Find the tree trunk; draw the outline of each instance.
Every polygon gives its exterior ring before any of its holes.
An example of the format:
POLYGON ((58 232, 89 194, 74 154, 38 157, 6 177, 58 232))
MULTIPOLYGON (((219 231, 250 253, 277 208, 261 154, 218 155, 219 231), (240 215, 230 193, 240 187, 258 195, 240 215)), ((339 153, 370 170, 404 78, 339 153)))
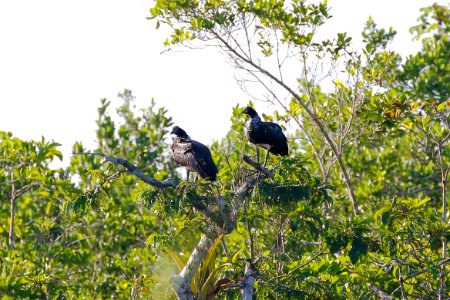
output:
POLYGON ((251 262, 250 262, 246 265, 245 270, 243 286, 241 289, 242 300, 251 300, 253 299, 254 289, 254 285, 255 279, 258 273, 253 263, 251 262))
POLYGON ((218 235, 214 233, 208 233, 203 235, 202 236, 198 244, 193 251, 186 264, 180 273, 172 278, 172 288, 176 294, 179 300, 194 300, 195 298, 189 286, 195 273, 196 273, 200 266, 202 260, 207 254, 209 249, 218 235))

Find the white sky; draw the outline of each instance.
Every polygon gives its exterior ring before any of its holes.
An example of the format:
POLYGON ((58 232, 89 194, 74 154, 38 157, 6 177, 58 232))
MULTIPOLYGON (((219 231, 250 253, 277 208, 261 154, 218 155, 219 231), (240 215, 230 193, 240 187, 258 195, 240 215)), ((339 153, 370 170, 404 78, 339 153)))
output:
MULTIPOLYGON (((177 125, 183 128, 194 138, 205 143, 222 138, 229 128, 231 109, 236 103, 247 104, 248 96, 241 92, 234 80, 232 68, 227 65, 220 54, 211 50, 194 50, 182 49, 162 54, 164 34, 161 30, 156 30, 153 22, 146 20, 153 2, 140 0, 80 0, 76 1, 56 0, 0 0, 0 130, 12 131, 15 136, 24 139, 40 139, 42 135, 47 139, 63 144, 64 165, 68 163, 72 146, 75 141, 82 141, 87 148, 94 148, 97 113, 100 97, 112 100, 113 108, 121 104, 116 94, 126 88, 131 89, 136 97, 138 106, 147 106, 153 96, 157 105, 166 107, 177 125), (202 110, 210 112, 207 116, 197 117, 202 110)), ((391 48, 403 54, 414 53, 419 49, 419 44, 413 44, 408 29, 416 23, 420 8, 434 4, 433 0, 330 0, 331 13, 334 17, 327 25, 330 31, 346 32, 358 41, 364 24, 370 14, 381 28, 393 27, 398 33, 391 48)))

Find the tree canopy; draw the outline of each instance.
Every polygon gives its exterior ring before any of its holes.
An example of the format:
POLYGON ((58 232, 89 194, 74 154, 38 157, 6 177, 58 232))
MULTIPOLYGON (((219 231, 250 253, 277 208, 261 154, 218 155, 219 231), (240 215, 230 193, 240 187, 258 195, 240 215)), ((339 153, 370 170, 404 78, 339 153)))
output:
POLYGON ((423 45, 418 52, 403 59, 390 45, 396 34, 394 28, 382 29, 369 17, 362 32, 364 47, 361 51, 352 49, 352 38, 341 32, 333 39, 320 40, 316 32, 330 17, 327 1, 292 1, 156 0, 150 11, 152 21, 171 30, 164 47, 213 47, 233 65, 242 86, 253 98, 248 104, 257 108, 261 100, 271 104, 274 112, 261 118, 281 125, 288 137, 289 157, 270 155, 266 167, 257 162, 254 149, 245 137, 243 107, 230 103, 229 117, 233 123, 227 134, 208 145, 219 171, 216 182, 187 180, 171 156, 170 131, 176 124, 166 109, 152 101, 149 107, 137 110, 132 92, 126 89, 118 95, 120 105, 111 105, 111 100, 101 99, 98 110, 96 149, 87 150, 80 141, 75 144, 69 167, 52 169, 50 161, 63 158, 56 141, 23 141, 9 132, 0 132, 0 213, 4 221, 0 227, 1 299, 104 299, 260 299, 445 299, 450 291, 448 242, 450 238, 448 191, 450 121, 449 8, 438 4, 423 8, 417 24, 411 24, 411 32, 423 45), (112 116, 112 106, 116 107, 117 118, 112 116))

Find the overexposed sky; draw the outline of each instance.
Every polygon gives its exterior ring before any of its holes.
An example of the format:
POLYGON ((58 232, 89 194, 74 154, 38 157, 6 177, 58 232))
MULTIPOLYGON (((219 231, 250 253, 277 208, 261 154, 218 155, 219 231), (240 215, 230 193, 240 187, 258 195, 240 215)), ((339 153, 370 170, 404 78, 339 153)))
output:
MULTIPOLYGON (((237 103, 246 103, 249 99, 239 88, 234 79, 232 68, 226 64, 223 57, 212 49, 204 50, 194 50, 182 49, 161 54, 163 49, 164 31, 155 29, 155 23, 146 19, 153 1, 133 0, 80 0, 76 1, 58 0, 1 0, 0 5, 0 130, 12 131, 15 136, 24 139, 39 139, 42 135, 47 139, 61 143, 64 156, 64 165, 68 163, 72 144, 76 141, 82 141, 89 148, 94 148, 97 113, 100 98, 108 98, 115 107, 121 104, 116 94, 126 88, 131 89, 136 97, 138 106, 147 106, 153 96, 157 105, 166 107, 176 123, 183 128, 194 138, 207 144, 224 136, 230 126, 229 117, 233 106, 237 103), (199 117, 201 111, 208 111, 207 115, 199 117)), ((413 44, 408 29, 416 23, 420 8, 434 4, 433 0, 330 0, 331 13, 334 17, 323 30, 346 32, 358 41, 365 22, 370 14, 381 28, 392 26, 398 33, 391 48, 403 54, 413 53, 419 49, 419 44, 413 44)))

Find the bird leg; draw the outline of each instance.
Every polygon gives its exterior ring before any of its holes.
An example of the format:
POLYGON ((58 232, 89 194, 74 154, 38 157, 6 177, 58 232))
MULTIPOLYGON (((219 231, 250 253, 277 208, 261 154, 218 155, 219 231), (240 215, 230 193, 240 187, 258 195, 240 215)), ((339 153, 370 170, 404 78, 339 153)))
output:
POLYGON ((189 181, 189 177, 190 173, 189 169, 185 169, 187 170, 187 175, 186 182, 188 182, 189 181))
POLYGON ((259 165, 259 148, 256 144, 255 146, 256 154, 256 160, 259 165))
POLYGON ((269 149, 268 147, 264 162, 263 166, 265 169, 267 161, 269 154, 270 147, 269 149))

